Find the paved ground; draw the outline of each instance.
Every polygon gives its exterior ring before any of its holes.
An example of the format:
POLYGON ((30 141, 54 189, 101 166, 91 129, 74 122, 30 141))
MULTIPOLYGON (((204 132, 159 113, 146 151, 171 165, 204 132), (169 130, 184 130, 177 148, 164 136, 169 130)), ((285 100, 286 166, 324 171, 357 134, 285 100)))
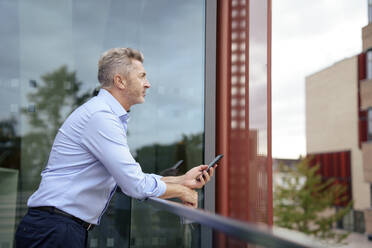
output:
POLYGON ((372 241, 368 240, 366 235, 364 234, 356 233, 352 233, 348 236, 347 241, 348 245, 334 245, 334 246, 325 244, 313 238, 307 236, 302 233, 295 231, 282 228, 278 227, 274 227, 273 229, 274 233, 275 234, 285 238, 289 240, 313 247, 319 247, 326 248, 324 247, 351 248, 372 248, 372 241))
POLYGON ((349 244, 344 246, 340 246, 338 247, 345 248, 371 248, 372 246, 372 241, 368 241, 367 236, 363 234, 355 233, 351 233, 348 238, 347 240, 349 244))

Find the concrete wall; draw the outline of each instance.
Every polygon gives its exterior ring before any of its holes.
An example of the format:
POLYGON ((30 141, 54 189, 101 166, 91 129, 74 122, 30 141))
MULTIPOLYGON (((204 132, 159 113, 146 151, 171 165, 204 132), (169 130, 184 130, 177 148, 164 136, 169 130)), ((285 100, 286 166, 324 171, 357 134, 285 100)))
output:
POLYGON ((338 62, 331 66, 311 75, 306 78, 306 137, 307 153, 320 153, 350 150, 351 154, 352 191, 354 203, 354 209, 358 210, 362 210, 370 206, 370 191, 369 184, 364 182, 362 157, 362 153, 358 143, 359 139, 358 134, 358 112, 357 55, 338 62))

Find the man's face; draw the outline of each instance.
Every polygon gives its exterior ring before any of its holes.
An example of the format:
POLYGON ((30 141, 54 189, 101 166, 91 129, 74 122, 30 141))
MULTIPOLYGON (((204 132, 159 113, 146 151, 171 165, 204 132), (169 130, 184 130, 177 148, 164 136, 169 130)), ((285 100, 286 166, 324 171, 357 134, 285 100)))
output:
POLYGON ((146 72, 141 62, 137 60, 133 60, 132 63, 132 67, 128 74, 127 81, 127 87, 126 96, 130 102, 130 106, 131 105, 142 103, 145 101, 146 89, 150 88, 150 84, 147 79, 146 76, 146 72))

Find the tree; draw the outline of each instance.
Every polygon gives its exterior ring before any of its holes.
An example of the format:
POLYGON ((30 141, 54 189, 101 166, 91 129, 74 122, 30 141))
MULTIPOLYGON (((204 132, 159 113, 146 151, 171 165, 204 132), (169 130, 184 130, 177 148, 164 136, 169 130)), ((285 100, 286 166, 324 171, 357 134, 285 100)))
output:
POLYGON ((40 173, 45 166, 55 137, 65 118, 76 108, 87 100, 91 95, 89 92, 81 93, 82 82, 77 79, 76 72, 70 72, 65 65, 57 69, 41 76, 42 81, 31 80, 30 84, 36 89, 27 95, 31 107, 22 110, 23 114, 28 118, 28 131, 22 138, 22 168, 21 172, 22 184, 21 186, 31 192, 35 190, 40 180, 40 173))
POLYGON ((334 224, 349 212, 353 201, 347 202, 346 189, 343 185, 336 183, 334 179, 323 180, 321 176, 317 173, 321 165, 309 166, 310 158, 305 158, 298 163, 293 168, 282 164, 279 168, 282 174, 282 182, 276 188, 274 192, 274 217, 275 225, 289 229, 296 230, 315 237, 326 243, 342 243, 350 233, 333 230, 334 224), (346 206, 335 212, 335 203, 345 203, 346 206))

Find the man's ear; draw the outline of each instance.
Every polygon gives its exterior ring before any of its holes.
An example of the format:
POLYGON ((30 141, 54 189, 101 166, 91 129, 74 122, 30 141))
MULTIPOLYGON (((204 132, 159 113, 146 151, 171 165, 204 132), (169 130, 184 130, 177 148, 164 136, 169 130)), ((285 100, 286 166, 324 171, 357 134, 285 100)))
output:
POLYGON ((126 79, 122 76, 119 74, 115 74, 114 79, 114 83, 116 87, 122 90, 125 89, 126 85, 126 79))

